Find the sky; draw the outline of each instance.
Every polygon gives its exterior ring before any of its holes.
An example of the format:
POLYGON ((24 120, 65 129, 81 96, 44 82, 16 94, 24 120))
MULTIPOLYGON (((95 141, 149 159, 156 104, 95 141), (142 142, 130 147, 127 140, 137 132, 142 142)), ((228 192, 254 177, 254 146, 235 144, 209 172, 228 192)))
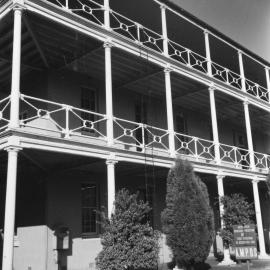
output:
POLYGON ((170 0, 173 2, 177 3, 184 9, 221 32, 261 57, 270 62, 270 0, 170 0))

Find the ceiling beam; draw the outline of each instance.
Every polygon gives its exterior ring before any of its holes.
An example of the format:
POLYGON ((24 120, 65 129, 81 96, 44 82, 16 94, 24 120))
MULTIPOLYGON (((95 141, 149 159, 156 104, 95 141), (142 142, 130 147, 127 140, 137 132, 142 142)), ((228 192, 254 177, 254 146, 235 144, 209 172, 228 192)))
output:
MULTIPOLYGON (((164 71, 162 70, 155 70, 153 71, 152 69, 152 71, 146 74, 143 74, 143 75, 136 78, 130 79, 132 80, 127 80, 127 81, 115 87, 116 90, 126 87, 132 84, 146 79, 150 79, 151 77, 156 75, 164 71)), ((165 86, 164 87, 165 89, 165 86)))
POLYGON ((192 97, 193 96, 200 92, 204 91, 208 88, 205 87, 203 88, 199 88, 192 92, 190 92, 186 94, 180 96, 176 96, 178 97, 173 98, 173 102, 177 102, 182 100, 180 99, 192 97))
POLYGON ((96 53, 102 48, 103 48, 103 44, 102 46, 99 46, 93 49, 92 50, 85 53, 85 52, 76 57, 71 60, 67 62, 65 62, 65 65, 59 68, 62 69, 66 68, 66 67, 71 65, 77 61, 78 61, 86 57, 88 57, 96 53))
MULTIPOLYGON (((21 62, 21 66, 27 68, 34 70, 41 71, 44 69, 40 68, 29 65, 22 63, 21 62)), ((5 57, 1 55, 0 56, 0 61, 2 61, 8 63, 12 65, 12 60, 8 59, 5 57)))
POLYGON ((26 16, 21 17, 23 18, 23 22, 26 28, 34 43, 42 59, 44 64, 47 67, 45 68, 49 68, 49 65, 45 55, 39 43, 33 30, 32 29, 31 24, 28 20, 26 16))

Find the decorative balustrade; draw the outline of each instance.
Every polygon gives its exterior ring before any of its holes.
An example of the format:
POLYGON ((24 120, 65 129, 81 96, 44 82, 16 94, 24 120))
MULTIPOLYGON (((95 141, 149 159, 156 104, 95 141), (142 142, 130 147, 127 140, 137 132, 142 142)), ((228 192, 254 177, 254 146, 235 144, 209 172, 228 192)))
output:
MULTIPOLYGON (((130 19, 111 9, 110 10, 110 26, 113 31, 139 44, 162 54, 164 53, 163 43, 164 39, 162 35, 130 19)), ((48 2, 55 4, 61 8, 73 13, 98 25, 104 27, 104 13, 105 9, 103 5, 103 1, 97 0, 45 0, 48 2)), ((208 75, 207 64, 207 58, 171 40, 167 39, 168 47, 168 57, 169 57, 183 64, 192 69, 194 69, 208 75)), ((239 90, 243 89, 242 84, 242 79, 240 75, 218 64, 211 61, 212 76, 217 79, 239 90)), ((246 79, 245 81, 247 92, 260 100, 269 101, 269 91, 263 87, 246 79)))
MULTIPOLYGON (((57 137, 69 140, 78 140, 92 144, 107 145, 107 140, 106 127, 107 119, 106 115, 68 105, 50 101, 21 94, 20 99, 20 128, 25 132, 57 137)), ((114 117, 113 116, 114 134, 114 143, 113 147, 135 152, 144 152, 149 154, 170 156, 169 143, 169 130, 163 129, 145 124, 114 117)), ((195 161, 216 164, 215 149, 215 143, 212 141, 179 133, 174 133, 175 141, 175 153, 181 156, 188 157, 195 161)), ((250 162, 251 153, 246 149, 220 143, 219 149, 221 165, 228 166, 239 169, 248 169, 252 170, 250 162)), ((0 132, 2 133, 8 129, 10 109, 10 96, 0 100, 0 132)), ((270 156, 264 153, 254 152, 255 169, 268 172, 270 167, 270 156)))
MULTIPOLYGON (((243 168, 248 169, 250 166, 250 152, 246 149, 241 148, 224 144, 220 144, 219 146, 220 150, 220 160, 225 163, 232 163, 237 168, 243 168)), ((267 167, 263 168, 266 169, 267 169, 267 167)))
POLYGON ((194 137, 179 133, 175 133, 176 143, 176 153, 182 155, 188 155, 193 157, 197 160, 213 161, 215 160, 214 147, 214 142, 207 140, 195 137, 194 137))
POLYGON ((21 102, 20 106, 22 111, 20 123, 21 127, 25 127, 32 130, 36 129, 50 131, 48 132, 59 134, 66 138, 79 137, 96 137, 100 139, 106 139, 106 124, 107 118, 105 115, 67 105, 32 97, 25 95, 21 95, 21 102))
POLYGON ((256 96, 258 98, 269 102, 269 93, 267 89, 252 81, 247 79, 245 79, 245 83, 246 91, 252 95, 256 96))
POLYGON ((10 96, 9 96, 1 100, 0 101, 0 133, 2 133, 8 127, 10 116, 10 96))
POLYGON ((115 143, 119 143, 129 147, 129 150, 138 150, 143 152, 147 150, 163 151, 168 152, 169 148, 168 142, 169 132, 166 130, 155 127, 141 123, 138 123, 114 117, 114 125, 115 143))

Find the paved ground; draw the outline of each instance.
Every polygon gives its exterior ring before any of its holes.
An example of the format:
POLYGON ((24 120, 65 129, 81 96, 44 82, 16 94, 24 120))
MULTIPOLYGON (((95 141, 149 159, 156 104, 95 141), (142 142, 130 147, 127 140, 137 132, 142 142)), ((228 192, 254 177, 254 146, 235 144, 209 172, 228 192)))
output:
MULTIPOLYGON (((215 259, 211 259, 206 262, 212 267, 209 269, 214 270, 247 270, 248 268, 247 264, 245 263, 229 266, 218 266, 218 262, 215 259)), ((251 262, 250 266, 250 270, 270 270, 270 260, 255 260, 251 262)))

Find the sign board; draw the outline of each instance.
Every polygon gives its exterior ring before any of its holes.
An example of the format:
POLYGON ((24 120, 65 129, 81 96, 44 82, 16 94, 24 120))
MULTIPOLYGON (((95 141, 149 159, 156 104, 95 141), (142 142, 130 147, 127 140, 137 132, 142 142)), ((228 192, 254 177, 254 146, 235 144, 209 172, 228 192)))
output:
POLYGON ((233 226, 234 236, 235 251, 236 259, 245 259, 243 260, 257 259, 258 256, 257 251, 257 238, 255 230, 255 225, 253 224, 249 224, 251 225, 247 225, 241 226, 243 225, 237 225, 233 226))

